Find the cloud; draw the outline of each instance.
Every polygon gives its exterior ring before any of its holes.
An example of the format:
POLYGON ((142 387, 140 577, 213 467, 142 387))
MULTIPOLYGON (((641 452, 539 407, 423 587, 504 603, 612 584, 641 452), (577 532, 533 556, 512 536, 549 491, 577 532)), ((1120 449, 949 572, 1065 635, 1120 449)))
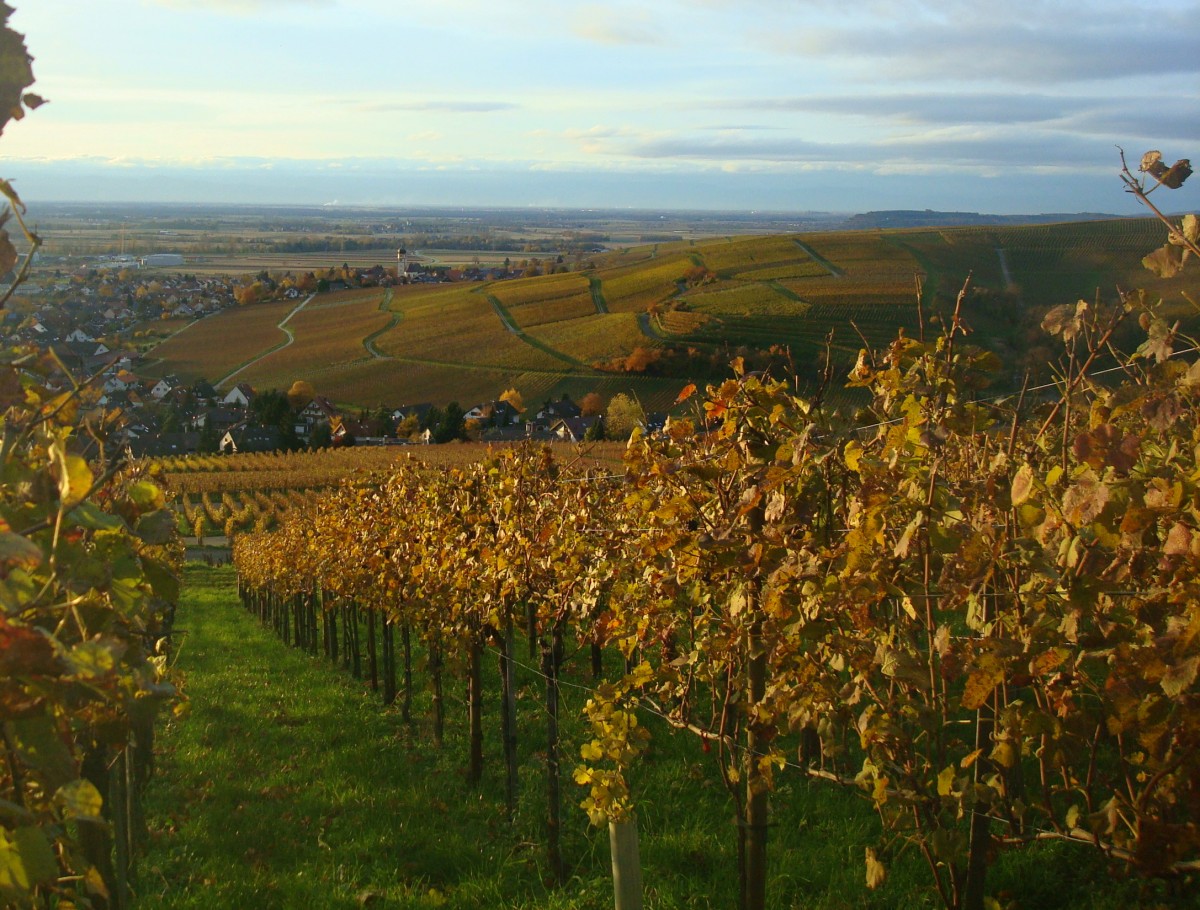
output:
POLYGON ((1194 16, 1157 15, 1152 25, 1139 24, 1131 16, 1112 20, 1065 22, 1022 21, 1014 15, 1025 10, 1015 6, 1012 21, 921 21, 891 26, 868 24, 858 27, 806 27, 763 35, 761 41, 777 53, 843 62, 878 79, 880 71, 890 79, 912 81, 933 79, 1037 85, 1197 73, 1200 69, 1200 25, 1194 16))
POLYGON ((816 141, 800 138, 769 138, 726 136, 683 135, 645 140, 624 145, 609 144, 602 151, 636 158, 715 163, 725 167, 737 162, 758 162, 797 165, 817 165, 837 169, 860 167, 895 170, 935 170, 940 168, 995 169, 1006 172, 1034 168, 1109 168, 1116 159, 1114 150, 1106 142, 1074 136, 987 130, 948 130, 936 133, 896 137, 878 141, 857 143, 816 141))
POLYGON ((572 30, 575 35, 589 41, 600 44, 616 46, 633 45, 651 46, 664 44, 662 37, 655 29, 626 22, 598 22, 592 21, 577 23, 572 30))
POLYGON ((421 101, 417 102, 370 102, 356 105, 356 109, 366 112, 415 112, 438 113, 488 113, 520 109, 520 105, 514 103, 493 101, 421 101))
POLYGON ((337 0, 151 0, 155 5, 181 11, 194 12, 200 9, 206 9, 236 15, 252 15, 268 11, 274 11, 284 8, 324 8, 337 6, 337 0))
POLYGON ((1152 141, 1173 140, 1187 144, 1183 150, 1195 154, 1197 126, 1200 121, 1200 97, 1182 98, 1166 97, 1158 99, 1137 99, 1124 106, 1108 105, 1084 112, 1068 120, 1065 126, 1075 132, 1107 137, 1119 142, 1131 142, 1138 138, 1152 141))
POLYGON ((563 132, 563 137, 577 144, 584 153, 593 155, 610 153, 614 149, 613 140, 634 139, 640 140, 645 138, 646 134, 628 127, 621 127, 601 126, 597 125, 587 129, 569 129, 563 132))
POLYGON ((783 98, 751 99, 743 101, 720 102, 712 107, 783 112, 822 113, 880 118, 915 124, 993 123, 998 124, 1036 123, 1058 120, 1104 102, 1101 98, 1014 93, 967 93, 927 92, 842 95, 818 95, 783 98))
POLYGON ((866 17, 852 11, 842 18, 816 17, 815 22, 796 22, 757 33, 757 41, 777 53, 813 60, 833 60, 859 71, 869 78, 929 79, 1040 85, 1200 72, 1200 23, 1192 1, 1152 5, 1132 0, 1127 5, 1043 0, 1037 4, 990 4, 981 0, 964 0, 940 8, 909 1, 888 17, 866 17))

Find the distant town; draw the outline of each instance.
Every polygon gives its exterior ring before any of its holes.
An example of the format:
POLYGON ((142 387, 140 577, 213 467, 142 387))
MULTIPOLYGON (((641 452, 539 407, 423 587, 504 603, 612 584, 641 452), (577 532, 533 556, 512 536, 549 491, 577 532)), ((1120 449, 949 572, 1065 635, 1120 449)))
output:
MULTIPOLYGON (((29 343, 52 352, 75 377, 85 377, 93 392, 92 404, 100 413, 122 415, 110 442, 140 456, 269 451, 330 446, 432 444, 457 440, 604 439, 605 421, 598 396, 587 396, 578 403, 566 396, 526 409, 503 397, 504 389, 491 401, 441 408, 425 401, 347 412, 303 382, 287 390, 258 390, 243 382, 221 392, 207 379, 187 381, 173 375, 154 375, 154 345, 195 321, 235 307, 357 288, 387 287, 411 283, 496 280, 541 274, 560 264, 534 258, 496 267, 445 268, 423 264, 418 256, 400 249, 395 268, 342 266, 296 274, 259 274, 236 278, 163 273, 162 269, 187 269, 181 254, 97 256, 80 265, 43 257, 34 280, 26 282, 2 318, 9 343, 29 343)), ((653 429, 661 427, 666 415, 637 413, 620 416, 653 429)))

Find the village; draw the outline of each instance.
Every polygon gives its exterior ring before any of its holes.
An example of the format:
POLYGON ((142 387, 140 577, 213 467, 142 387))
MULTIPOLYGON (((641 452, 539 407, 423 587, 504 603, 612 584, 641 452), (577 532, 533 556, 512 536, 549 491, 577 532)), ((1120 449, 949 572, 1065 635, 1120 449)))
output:
POLYGON ((288 390, 257 390, 244 382, 219 392, 206 378, 188 382, 174 375, 155 376, 153 348, 162 339, 194 322, 233 307, 353 288, 386 287, 401 283, 490 280, 517 277, 543 265, 524 261, 514 268, 434 269, 400 249, 395 269, 332 267, 325 271, 277 276, 265 272, 240 278, 165 273, 162 269, 183 267, 182 256, 104 257, 80 266, 51 258, 44 258, 3 317, 3 331, 10 344, 30 344, 51 352, 70 373, 90 386, 93 407, 101 414, 118 417, 110 440, 136 457, 204 453, 228 453, 362 445, 438 444, 454 441, 580 440, 605 438, 606 429, 628 432, 626 424, 639 423, 652 429, 662 426, 665 415, 646 415, 634 401, 618 400, 607 427, 603 400, 591 393, 577 403, 566 396, 525 409, 499 389, 495 399, 463 407, 454 402, 442 408, 427 402, 390 405, 368 410, 345 410, 300 381, 288 390))

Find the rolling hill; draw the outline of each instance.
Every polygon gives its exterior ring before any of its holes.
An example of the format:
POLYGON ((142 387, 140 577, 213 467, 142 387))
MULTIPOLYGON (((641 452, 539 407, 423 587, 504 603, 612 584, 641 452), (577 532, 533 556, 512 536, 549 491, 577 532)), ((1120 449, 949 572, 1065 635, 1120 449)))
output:
POLYGON ((1038 323, 1047 307, 1084 298, 1116 299, 1118 287, 1178 294, 1141 267, 1140 258, 1165 240, 1165 228, 1148 218, 1014 227, 1007 225, 736 237, 645 245, 598 258, 592 270, 503 281, 405 286, 318 295, 303 305, 274 303, 236 309, 199 321, 155 350, 155 371, 225 383, 244 380, 259 388, 283 388, 302 378, 335 401, 357 405, 487 400, 515 386, 529 403, 567 393, 634 391, 649 409, 668 406, 683 383, 722 376, 732 355, 774 350, 791 358, 802 381, 812 380, 827 341, 838 360, 850 364, 864 343, 883 347, 901 330, 918 333, 917 288, 927 320, 948 312, 965 280, 971 278, 964 311, 976 341, 996 351, 1017 376, 1027 363, 1047 360, 1038 323))

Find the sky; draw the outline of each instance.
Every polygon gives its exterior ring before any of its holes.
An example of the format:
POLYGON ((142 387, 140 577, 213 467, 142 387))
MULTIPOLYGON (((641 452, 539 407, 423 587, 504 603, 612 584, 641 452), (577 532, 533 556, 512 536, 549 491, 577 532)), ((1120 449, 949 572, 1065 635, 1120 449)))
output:
MULTIPOLYGON (((1117 177, 1120 145, 1135 163, 1146 149, 1160 149, 1168 162, 1200 154, 1200 0, 1027 0, 1007 4, 989 0, 612 0, 604 3, 538 0, 8 0, 34 60, 35 90, 51 102, 6 129, 0 143, 3 168, 26 200, 66 200, 377 205, 419 204, 851 212, 903 208, 1004 213, 1137 211, 1117 177)), ((1163 202, 1171 211, 1195 208, 1200 194, 1191 183, 1163 202)))

